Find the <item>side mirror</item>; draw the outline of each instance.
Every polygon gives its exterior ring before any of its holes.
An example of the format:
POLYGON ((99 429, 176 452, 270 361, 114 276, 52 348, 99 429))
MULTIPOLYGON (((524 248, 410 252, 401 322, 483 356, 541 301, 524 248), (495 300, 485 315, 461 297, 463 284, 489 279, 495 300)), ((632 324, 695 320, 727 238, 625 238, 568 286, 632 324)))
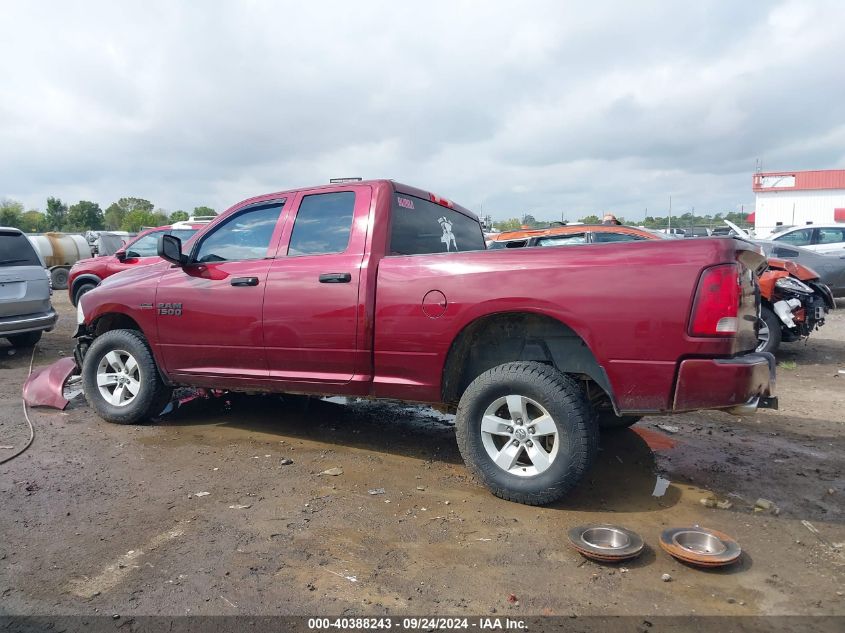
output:
POLYGON ((127 259, 127 255, 125 250, 122 249, 115 252, 114 255, 118 260, 118 261, 123 262, 127 259))
POLYGON ((187 262, 186 256, 182 254, 181 245, 181 240, 173 235, 163 234, 158 237, 157 250, 158 256, 167 261, 179 267, 183 267, 187 262))

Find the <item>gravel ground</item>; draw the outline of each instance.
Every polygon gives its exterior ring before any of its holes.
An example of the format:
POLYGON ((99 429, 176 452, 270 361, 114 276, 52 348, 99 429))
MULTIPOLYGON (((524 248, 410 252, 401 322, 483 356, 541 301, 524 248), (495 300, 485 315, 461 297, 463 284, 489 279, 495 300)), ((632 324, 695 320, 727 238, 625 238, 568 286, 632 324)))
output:
MULTIPOLYGON (((845 316, 840 310, 807 342, 783 346, 778 386, 781 408, 741 419, 714 412, 648 419, 632 429, 603 436, 599 460, 586 481, 569 499, 545 509, 499 501, 474 482, 460 461, 450 417, 429 409, 389 402, 242 397, 192 402, 150 426, 124 427, 104 423, 81 401, 62 412, 42 408, 30 411, 37 435, 31 449, 0 468, 0 614, 310 614, 684 615, 689 614, 845 615, 845 529, 842 512, 845 484, 845 316), (659 549, 658 536, 663 528, 693 524, 713 527, 734 536, 744 548, 741 561, 730 569, 702 571, 678 563, 659 549), (587 562, 566 545, 567 529, 588 522, 616 522, 640 533, 648 544, 643 556, 622 566, 587 562), (754 512, 757 498, 769 499, 778 509, 754 512), (730 501, 731 508, 707 507, 701 500, 730 501), (652 494, 663 479, 670 482, 662 497, 652 494), (319 474, 338 467, 342 475, 319 474)), ((0 352, 0 457, 11 454, 28 437, 18 394, 29 367, 29 352, 12 352, 3 341, 0 352)), ((35 354, 35 366, 46 365, 71 352, 74 312, 63 292, 54 301, 62 316, 58 329, 44 337, 35 354)))

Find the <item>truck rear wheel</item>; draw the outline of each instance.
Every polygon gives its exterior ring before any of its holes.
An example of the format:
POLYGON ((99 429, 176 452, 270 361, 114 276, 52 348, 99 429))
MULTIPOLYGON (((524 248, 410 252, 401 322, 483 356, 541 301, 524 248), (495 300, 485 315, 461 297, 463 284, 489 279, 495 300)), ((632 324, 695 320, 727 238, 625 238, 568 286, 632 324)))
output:
POLYGON ((50 276, 52 288, 55 290, 63 290, 68 288, 69 269, 57 267, 50 270, 50 276))
POLYGON ((472 382, 461 397, 456 416, 456 435, 459 448, 466 464, 478 479, 500 498, 530 505, 544 505, 561 498, 581 480, 593 462, 597 448, 598 430, 593 410, 576 381, 547 365, 536 362, 514 362, 498 366, 482 374, 472 382))
POLYGON ((104 420, 119 424, 135 424, 146 421, 161 411, 171 391, 161 380, 149 347, 143 335, 139 331, 122 329, 107 332, 96 338, 86 352, 82 369, 83 388, 87 401, 104 420))

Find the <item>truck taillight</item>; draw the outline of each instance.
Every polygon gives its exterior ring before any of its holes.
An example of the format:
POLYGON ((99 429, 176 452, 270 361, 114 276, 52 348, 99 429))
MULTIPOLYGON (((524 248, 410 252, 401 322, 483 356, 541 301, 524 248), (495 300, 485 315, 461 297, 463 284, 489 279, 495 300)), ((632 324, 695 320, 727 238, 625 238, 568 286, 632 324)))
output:
POLYGON ((706 269, 701 276, 697 289, 688 333, 693 336, 724 336, 734 334, 738 331, 738 316, 741 293, 739 268, 737 264, 723 264, 706 269))

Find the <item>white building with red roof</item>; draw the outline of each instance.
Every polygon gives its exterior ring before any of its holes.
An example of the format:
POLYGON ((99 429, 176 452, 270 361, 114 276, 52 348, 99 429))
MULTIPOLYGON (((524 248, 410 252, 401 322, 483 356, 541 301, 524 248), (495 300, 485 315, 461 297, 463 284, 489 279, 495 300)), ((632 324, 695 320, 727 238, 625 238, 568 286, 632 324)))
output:
POLYGON ((816 171, 760 172, 754 174, 752 188, 756 195, 756 204, 753 218, 756 236, 764 236, 772 232, 779 226, 794 226, 810 224, 820 224, 845 223, 845 170, 814 170, 816 171))

